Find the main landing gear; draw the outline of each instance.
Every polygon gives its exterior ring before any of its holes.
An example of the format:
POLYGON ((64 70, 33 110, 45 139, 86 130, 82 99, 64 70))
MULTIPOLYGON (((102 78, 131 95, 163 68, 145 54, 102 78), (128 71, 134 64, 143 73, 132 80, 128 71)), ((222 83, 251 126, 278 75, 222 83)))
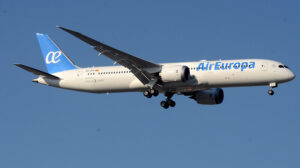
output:
POLYGON ((150 98, 153 96, 158 96, 159 92, 157 90, 153 89, 151 89, 144 91, 143 94, 145 97, 150 98))
POLYGON ((170 107, 175 107, 176 104, 177 103, 170 98, 175 94, 171 93, 167 92, 168 93, 165 93, 166 98, 167 97, 165 101, 161 101, 160 105, 164 108, 166 109, 170 107))
POLYGON ((268 94, 272 96, 273 94, 274 96, 274 90, 273 92, 272 88, 276 88, 278 86, 277 83, 273 82, 275 83, 271 83, 269 84, 270 88, 268 91, 268 94))
POLYGON ((160 105, 164 108, 166 109, 170 107, 175 107, 176 103, 176 102, 171 99, 167 98, 165 101, 161 101, 160 105))
MULTIPOLYGON (((165 94, 166 98, 167 96, 166 100, 161 101, 160 105, 164 108, 166 109, 170 107, 175 107, 176 104, 177 103, 170 98, 175 94, 173 93, 168 92, 166 93, 165 94)), ((148 98, 151 98, 153 96, 158 96, 159 94, 159 92, 157 90, 153 89, 148 89, 150 90, 145 90, 143 93, 144 96, 148 98)))

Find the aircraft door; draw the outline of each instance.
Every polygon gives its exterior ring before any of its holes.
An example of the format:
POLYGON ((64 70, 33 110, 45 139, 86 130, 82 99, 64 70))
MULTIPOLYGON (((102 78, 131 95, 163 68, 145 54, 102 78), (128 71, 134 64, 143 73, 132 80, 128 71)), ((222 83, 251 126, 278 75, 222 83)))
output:
POLYGON ((83 77, 83 73, 82 70, 78 69, 76 73, 76 74, 78 78, 83 77))

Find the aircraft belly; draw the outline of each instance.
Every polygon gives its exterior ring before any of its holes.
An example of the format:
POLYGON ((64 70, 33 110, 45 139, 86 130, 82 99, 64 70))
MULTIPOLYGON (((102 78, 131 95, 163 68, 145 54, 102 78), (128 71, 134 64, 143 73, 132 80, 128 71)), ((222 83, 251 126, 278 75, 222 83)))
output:
POLYGON ((72 79, 74 80, 67 79, 63 79, 65 80, 61 80, 59 84, 61 88, 69 89, 73 90, 88 91, 92 90, 94 85, 94 83, 91 79, 87 80, 83 79, 72 79))

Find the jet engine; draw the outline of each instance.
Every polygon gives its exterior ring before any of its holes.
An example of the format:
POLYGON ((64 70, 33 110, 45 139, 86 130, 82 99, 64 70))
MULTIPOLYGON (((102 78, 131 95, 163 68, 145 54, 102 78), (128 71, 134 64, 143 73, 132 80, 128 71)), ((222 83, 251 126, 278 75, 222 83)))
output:
POLYGON ((224 97, 224 93, 222 89, 218 88, 211 88, 213 89, 208 89, 194 92, 192 96, 189 98, 191 98, 197 101, 198 104, 204 104, 208 105, 221 104, 223 101, 224 97))
POLYGON ((184 82, 190 79, 190 70, 187 66, 175 65, 164 65, 162 68, 161 72, 159 74, 163 82, 184 82))

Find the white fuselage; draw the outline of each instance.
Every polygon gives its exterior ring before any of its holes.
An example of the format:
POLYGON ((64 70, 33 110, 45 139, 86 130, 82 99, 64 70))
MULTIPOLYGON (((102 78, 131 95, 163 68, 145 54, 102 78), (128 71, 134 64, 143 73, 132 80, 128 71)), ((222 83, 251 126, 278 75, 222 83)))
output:
MULTIPOLYGON (((190 68, 190 73, 191 77, 190 80, 183 82, 172 82, 164 83, 164 91, 181 92, 194 91, 212 88, 232 87, 241 86, 247 86, 268 85, 271 83, 280 83, 292 80, 295 76, 292 71, 287 68, 278 68, 282 63, 270 60, 260 59, 246 59, 244 60, 227 60, 205 61, 169 63, 163 63, 162 66, 177 65, 184 65, 190 68)), ((60 78, 60 80, 52 80, 39 77, 36 81, 40 83, 56 87, 81 91, 100 93, 120 92, 143 91, 147 89, 147 86, 143 84, 126 68, 122 66, 107 66, 105 67, 98 67, 82 68, 55 73, 54 75, 60 78)))

